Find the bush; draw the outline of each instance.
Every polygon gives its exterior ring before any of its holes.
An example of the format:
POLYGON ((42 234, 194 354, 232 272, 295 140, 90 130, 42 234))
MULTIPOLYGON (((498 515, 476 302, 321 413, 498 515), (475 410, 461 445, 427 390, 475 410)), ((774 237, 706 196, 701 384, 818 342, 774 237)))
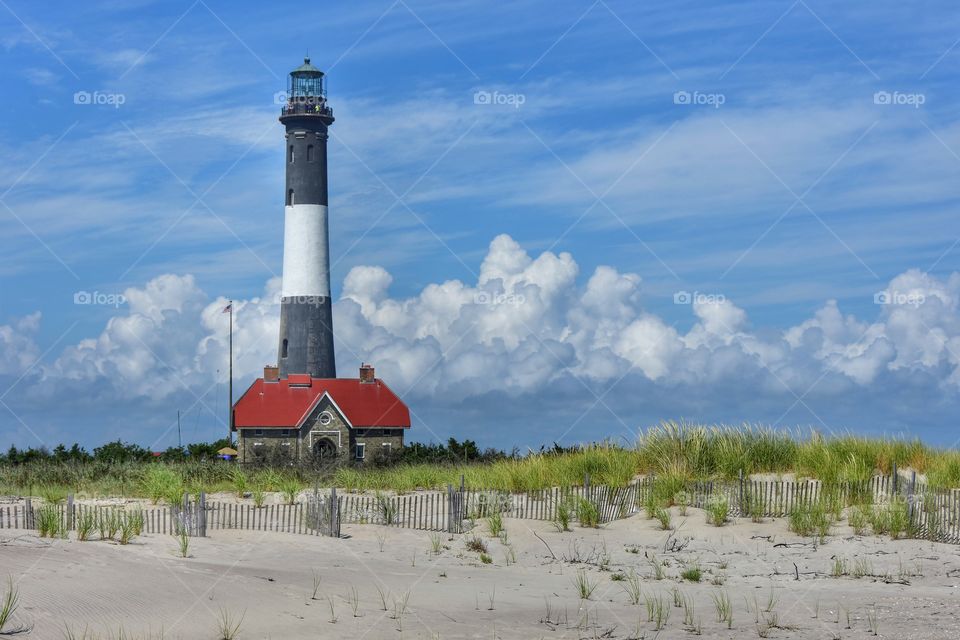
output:
POLYGON ((668 530, 672 529, 670 512, 664 508, 658 508, 655 514, 655 518, 659 521, 662 530, 668 530))
POLYGON ((61 515, 59 507, 52 505, 45 505, 35 510, 35 522, 40 538, 47 537, 54 538, 59 536, 61 532, 65 533, 61 519, 61 515))
POLYGON ((572 518, 572 510, 568 501, 564 500, 557 504, 556 511, 556 515, 553 521, 554 526, 559 533, 570 531, 570 522, 572 518))
POLYGON ((598 507, 594 502, 586 498, 581 498, 577 501, 576 512, 578 521, 582 527, 599 528, 600 522, 600 515, 598 507))
POLYGON ((708 522, 718 527, 723 526, 729 519, 729 503, 726 497, 722 496, 713 496, 709 501, 707 508, 707 516, 708 522))
POLYGON ((825 504, 819 501, 810 504, 797 506, 789 515, 789 529, 798 535, 805 537, 816 534, 822 543, 830 532, 832 522, 830 514, 825 504))

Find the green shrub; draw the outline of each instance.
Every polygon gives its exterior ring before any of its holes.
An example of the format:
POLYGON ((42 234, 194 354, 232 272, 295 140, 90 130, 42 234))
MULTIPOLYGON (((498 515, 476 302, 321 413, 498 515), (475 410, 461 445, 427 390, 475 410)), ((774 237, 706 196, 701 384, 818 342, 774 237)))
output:
POLYGON ((34 510, 35 516, 35 522, 38 533, 41 538, 46 537, 54 538, 59 536, 63 527, 61 516, 60 508, 54 505, 46 505, 34 510))
POLYGON ((280 488, 286 502, 286 504, 291 505, 295 503, 298 496, 303 487, 299 480, 295 479, 287 479, 282 482, 280 488))
POLYGON ((598 507, 592 500, 585 498, 581 498, 577 501, 576 510, 577 520, 582 527, 598 528, 600 525, 600 515, 598 507))
POLYGON ((570 531, 570 522, 572 518, 572 510, 568 500, 562 500, 557 504, 555 517, 552 523, 559 533, 570 531))
POLYGON ((656 510, 655 514, 655 518, 659 521, 662 530, 668 530, 672 529, 671 520, 671 516, 669 510, 661 507, 656 510))
POLYGON ((910 524, 907 505, 903 500, 898 500, 891 503, 889 507, 889 531, 891 538, 896 540, 908 530, 910 524))
POLYGON ((83 509, 76 518, 75 526, 77 534, 77 541, 87 541, 96 526, 96 515, 88 509, 83 509))
POLYGON ((825 504, 819 501, 804 505, 799 505, 792 510, 789 516, 789 529, 798 535, 805 537, 816 535, 822 543, 830 532, 832 524, 831 516, 825 504))
POLYGON ((490 535, 497 538, 504 529, 502 514, 499 512, 495 512, 488 517, 488 527, 490 535))
POLYGON ((727 523, 729 519, 729 503, 726 497, 722 496, 712 496, 707 505, 707 513, 708 521, 715 526, 720 527, 727 523))
POLYGON ((376 507, 381 519, 382 523, 387 525, 391 525, 395 523, 397 514, 397 506, 395 500, 378 492, 375 495, 376 507))
POLYGON ((680 576, 685 580, 699 583, 702 578, 702 570, 698 563, 693 563, 688 565, 681 571, 680 576))

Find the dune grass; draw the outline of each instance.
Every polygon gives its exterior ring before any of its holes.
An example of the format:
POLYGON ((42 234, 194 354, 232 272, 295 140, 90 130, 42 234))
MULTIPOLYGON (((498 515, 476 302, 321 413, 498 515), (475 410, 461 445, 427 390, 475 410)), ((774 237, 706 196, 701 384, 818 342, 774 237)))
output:
POLYGON ((894 466, 924 474, 931 488, 960 488, 960 451, 935 449, 917 440, 868 437, 849 433, 827 436, 814 432, 787 431, 755 426, 704 426, 686 423, 666 422, 642 432, 633 447, 607 442, 559 452, 550 451, 506 458, 487 463, 441 464, 397 464, 392 466, 362 468, 346 465, 323 471, 304 468, 242 469, 222 461, 111 463, 99 461, 80 463, 37 462, 0 466, 0 493, 42 497, 47 504, 59 501, 67 494, 132 496, 143 497, 157 503, 179 502, 185 491, 229 492, 241 495, 249 489, 262 500, 264 491, 286 492, 288 501, 294 486, 333 485, 351 491, 389 491, 404 493, 419 489, 444 489, 448 484, 458 486, 462 475, 468 487, 514 492, 580 485, 588 473, 593 485, 624 486, 639 475, 653 474, 658 481, 650 509, 678 503, 677 495, 690 479, 736 479, 741 471, 745 474, 791 474, 821 480, 828 485, 844 482, 864 482, 877 474, 890 474, 894 466))

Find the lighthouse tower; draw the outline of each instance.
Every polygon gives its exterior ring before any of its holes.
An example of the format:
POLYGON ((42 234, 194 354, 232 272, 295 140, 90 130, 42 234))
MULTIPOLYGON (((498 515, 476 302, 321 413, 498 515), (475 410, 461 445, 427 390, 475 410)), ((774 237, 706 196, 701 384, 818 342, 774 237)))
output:
POLYGON ((334 122, 333 112, 326 100, 323 72, 312 65, 306 57, 303 65, 291 71, 286 103, 279 119, 285 127, 285 147, 286 175, 282 293, 278 361, 280 379, 292 374, 306 374, 318 378, 336 378, 330 290, 328 215, 327 158, 328 127, 334 122))

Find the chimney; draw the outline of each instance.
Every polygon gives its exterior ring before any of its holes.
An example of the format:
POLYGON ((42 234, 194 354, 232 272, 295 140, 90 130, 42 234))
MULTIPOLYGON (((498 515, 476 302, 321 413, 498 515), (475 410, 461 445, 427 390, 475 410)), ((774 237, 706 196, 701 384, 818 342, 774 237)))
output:
POLYGON ((264 382, 277 382, 279 378, 279 370, 278 366, 274 365, 265 365, 264 368, 263 378, 264 382))
POLYGON ((373 366, 368 364, 362 363, 359 370, 359 374, 360 382, 364 384, 369 384, 375 382, 375 370, 373 366))

